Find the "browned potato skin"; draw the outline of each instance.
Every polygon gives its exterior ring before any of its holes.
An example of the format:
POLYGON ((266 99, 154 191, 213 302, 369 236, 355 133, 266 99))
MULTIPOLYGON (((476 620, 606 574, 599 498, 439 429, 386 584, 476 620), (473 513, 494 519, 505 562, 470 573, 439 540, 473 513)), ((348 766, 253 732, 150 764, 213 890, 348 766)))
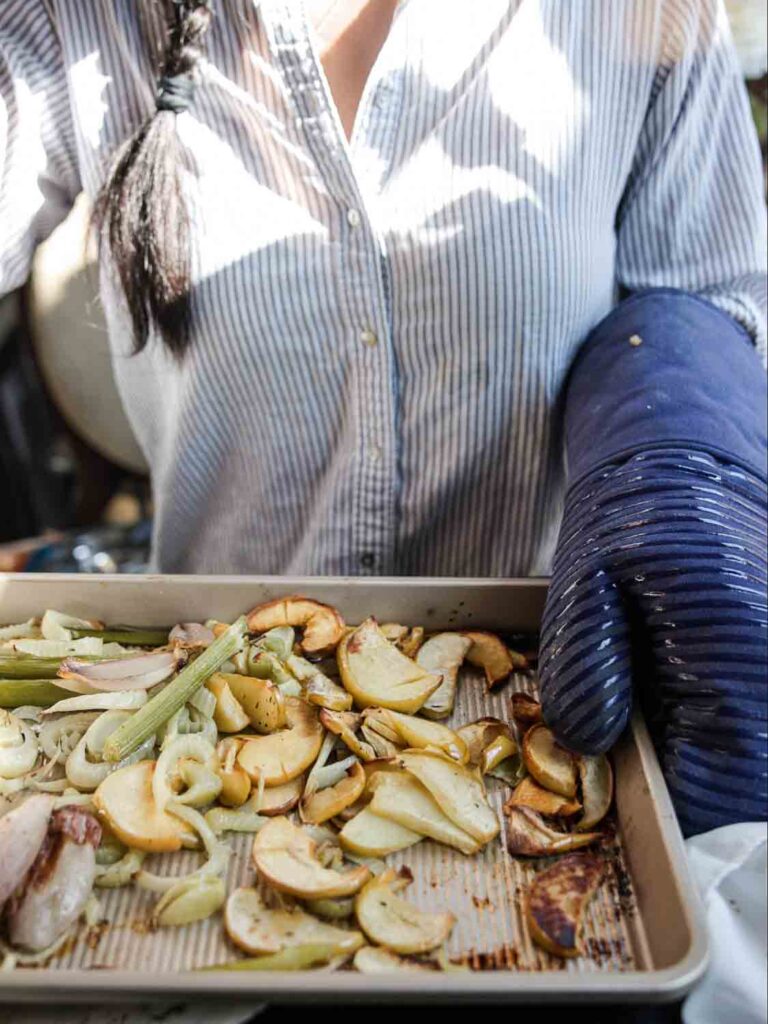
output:
POLYGON ((255 607, 248 613, 247 624, 250 631, 260 633, 282 626, 303 627, 303 634, 300 646, 305 653, 314 656, 325 656, 334 650, 345 633, 345 622, 339 612, 334 608, 300 595, 292 595, 264 603, 255 607))
POLYGON ((526 919, 533 940, 541 947, 553 955, 570 958, 579 955, 578 943, 583 924, 584 911, 603 878, 605 863, 599 856, 587 853, 573 853, 536 875, 526 892, 525 909, 526 919))

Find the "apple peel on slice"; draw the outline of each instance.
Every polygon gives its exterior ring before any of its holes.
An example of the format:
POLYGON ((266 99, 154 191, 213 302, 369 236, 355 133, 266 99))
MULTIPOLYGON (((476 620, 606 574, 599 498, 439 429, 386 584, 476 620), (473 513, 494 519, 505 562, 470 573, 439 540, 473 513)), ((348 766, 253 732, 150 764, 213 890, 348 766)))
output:
POLYGON ((355 911, 358 923, 370 941, 397 953, 406 954, 426 953, 440 946, 450 934, 456 921, 452 913, 430 913, 419 911, 415 906, 398 895, 398 891, 408 884, 408 879, 399 878, 392 869, 388 869, 368 882, 355 898, 355 911))
POLYGON ((351 955, 364 944, 364 938, 360 932, 341 928, 321 921, 297 907, 286 909, 269 909, 256 889, 243 887, 233 891, 227 900, 224 911, 224 927, 232 942, 247 953, 258 954, 277 953, 287 948, 315 944, 334 946, 336 955, 345 953, 351 955))
POLYGON ((343 777, 333 785, 329 785, 319 789, 311 788, 312 773, 307 781, 307 786, 300 802, 299 811, 302 822, 319 825, 333 818, 359 799, 366 785, 366 775, 360 762, 356 761, 346 769, 343 777))
POLYGON ((509 677, 516 667, 509 650, 502 640, 494 633, 483 631, 463 631, 463 636, 472 642, 466 654, 466 660, 471 664, 484 670, 488 691, 492 689, 509 677))
POLYGON ((257 606, 248 613, 247 625, 250 632, 263 633, 277 627, 287 626, 303 628, 301 647, 306 654, 318 656, 328 654, 334 650, 344 634, 345 626, 343 618, 335 608, 299 595, 293 595, 288 597, 276 599, 257 606))
POLYGON ((601 883, 605 870, 605 864, 601 857, 587 853, 574 853, 561 859, 536 875, 528 888, 525 903, 526 920, 533 940, 549 953, 563 957, 573 957, 579 954, 578 942, 582 928, 585 909, 601 883))
POLYGON ((544 724, 537 724, 527 731, 523 739, 522 749, 523 759, 527 770, 541 786, 563 796, 571 798, 576 797, 577 787, 577 770, 575 761, 572 755, 557 743, 553 733, 544 724))
POLYGON ((252 854, 254 863, 259 875, 279 891, 304 899, 316 899, 349 896, 357 893, 371 876, 368 867, 359 866, 346 872, 341 872, 323 867, 317 856, 317 845, 307 832, 293 824, 285 817, 277 817, 270 820, 255 837, 252 854))
POLYGON ((508 828, 507 849, 510 854, 525 856, 549 856, 570 852, 603 839, 603 833, 577 833, 571 834, 559 832, 547 825, 539 814, 528 807, 520 806, 511 806, 508 813, 508 828))
POLYGON ((287 814, 297 806, 303 792, 305 784, 305 778, 303 774, 281 785, 265 787, 260 797, 257 789, 252 793, 247 809, 264 816, 273 817, 287 814))

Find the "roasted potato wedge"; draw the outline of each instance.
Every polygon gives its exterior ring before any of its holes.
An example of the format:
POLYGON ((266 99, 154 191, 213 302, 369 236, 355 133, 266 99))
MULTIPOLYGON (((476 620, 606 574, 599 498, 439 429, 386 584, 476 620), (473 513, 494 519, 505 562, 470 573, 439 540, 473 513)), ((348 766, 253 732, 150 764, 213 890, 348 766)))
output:
POLYGON ((321 747, 324 731, 316 710, 300 698, 290 697, 285 699, 287 728, 267 735, 249 738, 245 737, 238 755, 238 762, 256 785, 262 776, 266 786, 281 786, 302 774, 315 760, 321 747))
POLYGON ((304 899, 334 898, 348 896, 358 892, 370 877, 368 868, 360 866, 343 873, 323 867, 316 855, 316 844, 304 830, 294 825, 285 817, 276 817, 260 830, 255 837, 253 847, 253 860, 258 874, 279 891, 304 899))
POLYGON ((569 834, 556 831, 546 824, 539 814, 527 807, 511 806, 508 813, 508 832, 507 847, 510 854, 526 856, 550 856, 575 850, 581 847, 589 845, 602 839, 602 833, 581 833, 569 834))
POLYGON ((541 786, 554 792, 573 799, 577 791, 577 770, 575 761, 572 755, 557 743, 552 732, 544 724, 538 724, 529 729, 523 738, 522 751, 524 761, 528 771, 541 786))
POLYGON ((322 656, 334 650, 344 633, 345 625, 343 618, 335 608, 301 596, 295 595, 270 601, 255 607, 248 613, 247 624, 251 632, 262 633, 279 626, 291 626, 303 629, 301 648, 307 655, 322 656))
POLYGON ((596 855, 587 853, 574 853, 563 858, 536 875, 528 888, 525 904, 526 918, 531 935, 535 942, 549 953, 563 957, 573 957, 579 954, 578 943, 586 907, 599 886, 605 871, 604 861, 596 855))
POLYGON ((480 842, 446 816, 428 791, 410 774, 402 771, 397 773, 389 772, 377 774, 371 781, 373 792, 370 808, 372 812, 424 837, 428 837, 459 850, 466 855, 475 854, 480 848, 480 842))
POLYGON ((586 831, 592 828, 604 818, 610 807, 613 796, 613 772, 608 758, 604 755, 594 757, 581 756, 577 760, 578 770, 580 778, 584 815, 575 826, 577 831, 586 831))
POLYGON ((402 764, 429 792, 447 817, 462 829, 483 844, 487 843, 499 833, 499 823, 494 812, 488 803, 484 787, 481 780, 465 766, 458 765, 442 756, 428 752, 407 751, 401 757, 402 764))
POLYGON ((92 800, 98 815, 124 845, 150 853, 178 851, 181 847, 183 840, 192 838, 194 834, 181 819, 158 809, 153 796, 152 783, 156 761, 146 760, 119 769, 107 776, 93 794, 92 800))
POLYGON ((421 709, 421 713, 431 719, 441 719, 449 716, 453 710, 457 689, 459 669, 472 644, 471 640, 461 633, 438 633, 429 639, 420 647, 416 657, 417 664, 427 671, 440 677, 440 685, 427 699, 421 709))
POLYGON ((355 901, 355 911, 358 923, 370 941, 398 953, 407 954, 424 953, 439 947, 450 934, 456 920, 451 913, 431 913, 421 912, 412 904, 396 894, 407 882, 397 877, 390 868, 376 878, 371 879, 358 894, 355 901))
POLYGON ((238 947, 251 954, 276 953, 288 948, 313 944, 327 944, 335 947, 337 954, 351 954, 361 947, 364 941, 361 932, 340 928, 321 921, 297 907, 286 909, 269 909, 256 889, 250 888, 238 888, 231 893, 226 902, 224 913, 224 926, 228 936, 238 947))
POLYGON ((545 816, 566 817, 576 814, 582 809, 579 800, 572 800, 539 786, 530 776, 526 776, 518 785, 504 805, 504 810, 507 815, 512 807, 527 807, 545 816))
POLYGON ((369 618, 342 640, 338 647, 337 654, 342 683, 359 707, 378 706, 413 715, 440 684, 440 678, 425 671, 384 638, 374 618, 369 618))
POLYGON ((276 684, 270 680, 237 674, 217 673, 211 678, 217 681, 216 685, 226 685, 247 716, 249 722, 258 733, 268 734, 286 727, 286 699, 276 684))
POLYGON ((422 835, 391 820, 376 814, 367 806, 344 825, 339 835, 339 840, 343 848, 361 856, 376 857, 383 857, 389 854, 412 846, 421 841, 422 835))
POLYGON ((471 645, 466 654, 466 660, 471 664, 484 670, 487 687, 491 690, 506 679, 511 674, 515 667, 512 657, 508 649, 501 639, 495 634, 483 631, 463 631, 462 635, 471 641, 471 645))

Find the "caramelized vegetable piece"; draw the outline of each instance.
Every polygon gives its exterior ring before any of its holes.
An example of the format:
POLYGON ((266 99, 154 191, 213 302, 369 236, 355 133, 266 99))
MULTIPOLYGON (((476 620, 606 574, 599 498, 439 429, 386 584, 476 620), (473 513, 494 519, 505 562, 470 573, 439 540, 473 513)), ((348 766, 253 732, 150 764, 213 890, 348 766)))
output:
POLYGON ((402 764, 430 793, 445 815, 460 828, 482 843, 487 843, 499 833, 499 824, 494 812, 488 803, 483 784, 472 771, 449 760, 442 756, 426 752, 405 752, 401 758, 402 764))
POLYGON ((339 835, 339 840, 343 848, 361 856, 374 857, 383 857, 389 854, 412 846, 421 841, 422 835, 389 819, 378 815, 366 807, 344 825, 339 835))
POLYGON ((344 778, 334 785, 315 790, 303 797, 300 803, 300 816, 303 821, 312 824, 320 824, 334 817, 357 800, 363 792, 366 780, 365 772, 359 761, 348 769, 344 778))
POLYGON ((517 748, 508 725, 497 718, 491 717, 485 717, 461 727, 457 730, 457 735, 463 740, 467 747, 469 763, 482 768, 484 773, 500 761, 516 752, 517 748), (510 741, 502 746, 495 746, 500 739, 510 741), (493 755, 498 752, 502 754, 492 765, 493 755), (486 753, 490 748, 491 754, 486 753))
POLYGON ((613 772, 607 756, 601 755, 596 757, 579 757, 577 762, 581 785, 584 814, 576 825, 576 831, 585 831, 593 827, 603 819, 609 810, 613 795, 613 772))
POLYGON ((501 639, 493 633, 481 631, 465 631, 462 635, 471 640, 472 644, 466 655, 466 660, 471 664, 484 670, 488 689, 492 689, 507 678, 515 668, 512 658, 508 649, 501 639))
POLYGON ((247 716, 246 725, 250 722, 254 730, 262 734, 269 734, 285 727, 287 720, 285 698, 279 688, 273 681, 239 674, 219 673, 213 678, 224 682, 247 716))
POLYGON ((593 843, 602 838, 602 833, 590 833, 568 834, 556 831, 546 824, 539 814, 527 807, 513 806, 509 810, 507 847, 510 854, 528 856, 548 856, 568 852, 593 843))
POLYGON ((374 795, 369 808, 372 812, 397 824, 421 836, 428 837, 459 850, 468 856, 480 850, 480 842, 446 816, 428 791, 409 772, 396 773, 378 773, 371 781, 374 795))
POLYGON ((391 730, 391 736, 401 747, 420 748, 431 748, 442 752, 462 765, 468 760, 467 745, 458 733, 441 724, 383 708, 371 708, 362 713, 364 721, 377 723, 378 727, 384 727, 391 730))
POLYGON ((306 831, 294 825, 286 817, 278 817, 271 820, 255 837, 253 848, 253 860, 259 875, 280 891, 305 899, 332 898, 351 895, 357 892, 371 876, 368 868, 360 866, 344 873, 323 867, 317 857, 317 845, 306 831))
POLYGON ((424 641, 425 631, 423 627, 417 626, 409 630, 405 636, 400 638, 397 642, 397 646, 407 658, 415 659, 424 641))
POLYGON ((510 703, 512 715, 514 720, 523 731, 536 724, 542 722, 542 713, 541 704, 532 697, 525 693, 519 692, 512 695, 510 703))
POLYGON ((524 736, 522 750, 524 762, 529 772, 540 785, 564 796, 572 798, 576 796, 577 782, 577 772, 575 760, 568 751, 558 745, 552 732, 542 723, 531 728, 524 736))
POLYGON ((440 684, 440 678, 429 673, 403 654, 384 637, 374 618, 369 618, 339 644, 337 654, 342 683, 359 707, 378 706, 414 715, 440 684))
POLYGON ((504 806, 504 812, 508 815, 513 807, 527 807, 545 816, 560 816, 565 817, 574 815, 582 808, 578 800, 572 800, 545 789, 537 784, 531 777, 527 775, 518 785, 504 806))
POLYGON ((339 736, 351 752, 364 762, 368 762, 377 759, 377 755, 371 744, 362 740, 355 734, 360 725, 362 720, 360 715, 353 712, 335 712, 324 709, 320 713, 320 721, 325 728, 333 734, 339 736))
POLYGON ((584 911, 601 882, 605 868, 604 861, 596 855, 585 853, 575 853, 563 858, 537 874, 528 889, 526 901, 526 918, 531 935, 535 942, 548 952, 561 957, 573 957, 579 954, 578 944, 583 922, 584 911))
POLYGON ((442 944, 449 935, 455 923, 455 917, 449 913, 436 914, 419 911, 414 905, 397 895, 398 891, 408 884, 408 879, 398 878, 393 870, 389 869, 368 882, 356 898, 355 909, 358 922, 368 938, 374 943, 398 953, 411 954, 429 952, 442 944))
POLYGON ((180 850, 183 839, 192 837, 191 829, 179 818, 158 809, 153 796, 152 783, 156 762, 147 760, 117 770, 108 776, 98 787, 93 795, 93 803, 99 816, 124 845, 147 852, 170 852, 180 850))
POLYGON ((247 808, 264 816, 273 817, 286 814, 297 806, 304 788, 305 778, 303 774, 288 782, 278 786, 265 788, 259 802, 258 788, 255 786, 247 808))
POLYGON ((346 953, 352 954, 365 942, 360 932, 341 928, 322 922, 299 908, 277 909, 267 908, 258 892, 251 888, 240 888, 233 891, 227 900, 224 913, 224 927, 231 940, 246 952, 255 954, 276 953, 288 948, 313 944, 326 944, 334 946, 337 954, 346 953))
POLYGON ((257 606, 248 613, 247 621, 249 632, 263 633, 278 626, 289 626, 303 628, 301 647, 305 654, 317 656, 325 655, 334 650, 344 634, 345 624, 343 618, 335 608, 301 596, 292 596, 274 600, 257 606))
POLYGON ((459 669, 473 642, 467 637, 458 633, 440 633, 427 640, 419 650, 416 656, 416 662, 424 669, 440 677, 440 684, 424 703, 421 710, 422 714, 431 719, 440 719, 449 716, 453 710, 457 689, 459 669))
POLYGON ((214 695, 216 702, 213 718, 219 732, 228 733, 237 732, 247 727, 250 723, 249 716, 235 697, 225 677, 220 673, 215 673, 206 684, 207 689, 214 695))
POLYGON ((218 799, 221 804, 227 807, 239 807, 247 800, 251 790, 251 779, 241 766, 237 764, 237 756, 241 744, 240 740, 230 737, 220 741, 217 747, 217 754, 220 764, 219 773, 222 783, 222 787, 218 799))
POLYGON ((323 729, 315 709, 300 698, 288 697, 285 701, 287 728, 269 735, 245 739, 238 755, 238 762, 256 785, 262 777, 266 786, 281 786, 302 774, 317 757, 323 739, 323 729))

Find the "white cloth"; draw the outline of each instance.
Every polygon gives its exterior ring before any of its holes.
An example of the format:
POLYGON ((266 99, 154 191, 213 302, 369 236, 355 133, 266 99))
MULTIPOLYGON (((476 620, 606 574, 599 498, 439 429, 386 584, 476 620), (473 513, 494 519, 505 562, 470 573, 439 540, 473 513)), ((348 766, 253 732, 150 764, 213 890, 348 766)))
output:
POLYGON ((686 1000, 683 1010, 683 1024, 764 1024, 768 1017, 768 996, 766 924, 767 903, 766 872, 768 865, 768 826, 764 823, 747 823, 723 827, 689 839, 687 843, 690 866, 700 890, 706 910, 712 962, 706 976, 686 1000))

